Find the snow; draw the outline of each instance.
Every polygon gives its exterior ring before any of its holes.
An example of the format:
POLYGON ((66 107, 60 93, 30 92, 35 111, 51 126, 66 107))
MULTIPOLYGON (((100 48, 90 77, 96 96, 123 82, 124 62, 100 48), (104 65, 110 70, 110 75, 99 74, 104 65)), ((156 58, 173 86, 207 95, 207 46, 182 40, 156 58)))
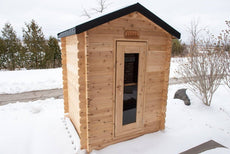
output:
POLYGON ((60 68, 56 68, 54 69, 46 69, 28 70, 8 71, 0 71, 0 94, 7 93, 11 94, 37 90, 49 89, 62 88, 62 69, 60 68))
MULTIPOLYGON (((168 100, 166 118, 166 125, 165 130, 154 133, 144 135, 140 137, 127 141, 108 146, 101 150, 95 150, 90 154, 124 154, 128 153, 137 154, 141 153, 144 154, 161 153, 159 154, 177 153, 182 152, 210 140, 213 140, 227 147, 230 147, 230 107, 229 102, 230 90, 223 85, 220 86, 214 96, 213 101, 210 107, 203 105, 199 99, 194 94, 189 91, 186 92, 191 100, 191 106, 185 106, 181 100, 173 99, 173 97, 177 89, 185 87, 187 85, 181 84, 169 86, 168 100)), ((63 104, 63 99, 48 99, 25 103, 21 102, 0 106, 0 146, 0 153, 9 154, 13 153, 24 154, 48 154, 52 153, 59 154, 71 154, 80 153, 84 154, 85 150, 79 150, 80 142, 76 132, 69 119, 64 117, 63 104)), ((212 153, 228 153, 227 149, 218 149, 206 151, 207 154, 212 153)))
POLYGON ((63 99, 56 99, 51 98, 51 99, 35 101, 36 102, 20 103, 11 104, 0 106, 0 124, 1 122, 0 131, 0 154, 11 154, 13 153, 18 154, 49 154, 53 153, 57 154, 74 153, 74 148, 72 147, 71 140, 68 135, 65 124, 67 123, 63 118, 63 99))

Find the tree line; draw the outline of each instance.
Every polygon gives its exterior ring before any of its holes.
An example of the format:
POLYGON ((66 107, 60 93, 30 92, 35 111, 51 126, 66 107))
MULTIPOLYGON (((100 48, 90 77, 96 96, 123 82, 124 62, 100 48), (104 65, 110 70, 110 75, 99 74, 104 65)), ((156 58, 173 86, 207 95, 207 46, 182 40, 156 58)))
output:
POLYGON ((1 31, 2 35, 0 38, 0 69, 4 69, 13 70, 23 68, 30 69, 34 69, 55 68, 61 66, 61 51, 56 38, 51 35, 47 41, 42 31, 42 27, 40 27, 36 22, 32 19, 30 23, 25 23, 25 27, 22 29, 23 35, 22 41, 18 38, 15 31, 10 23, 5 24, 1 31))

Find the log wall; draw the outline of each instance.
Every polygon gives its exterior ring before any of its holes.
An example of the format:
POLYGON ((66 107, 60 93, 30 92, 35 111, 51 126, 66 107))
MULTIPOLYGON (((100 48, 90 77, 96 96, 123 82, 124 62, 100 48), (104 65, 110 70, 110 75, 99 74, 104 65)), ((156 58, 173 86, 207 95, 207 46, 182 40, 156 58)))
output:
POLYGON ((86 37, 85 33, 81 33, 81 34, 69 36, 61 39, 62 47, 62 58, 63 80, 63 87, 64 101, 64 105, 65 113, 67 113, 75 127, 79 135, 82 149, 87 149, 87 121, 86 114, 87 96, 87 92, 86 87, 87 89, 86 71, 87 73, 86 66, 86 45, 85 43, 86 37))
POLYGON ((79 86, 79 99, 80 117, 79 122, 80 120, 80 131, 78 132, 80 137, 81 148, 83 149, 87 149, 87 118, 86 114, 87 108, 87 77, 86 72, 87 72, 86 68, 87 63, 86 54, 86 33, 82 33, 77 35, 78 37, 78 64, 79 86))
POLYGON ((87 106, 87 111, 86 111, 88 127, 87 132, 88 137, 87 146, 87 150, 90 151, 93 149, 100 149, 107 145, 125 140, 150 132, 157 131, 164 128, 164 122, 166 106, 168 84, 169 66, 171 50, 171 35, 155 24, 140 14, 140 13, 135 12, 119 18, 99 26, 87 31, 87 47, 86 45, 87 53, 87 99, 88 97, 87 106), (114 132, 115 100, 115 69, 116 40, 125 40, 129 41, 140 40, 147 42, 147 55, 145 81, 145 99, 143 113, 143 119, 144 127, 142 132, 138 134, 129 134, 129 136, 119 137, 114 137, 114 132), (126 39, 124 36, 126 30, 132 30, 137 31, 139 35, 137 39, 126 39))
POLYGON ((68 99, 68 95, 67 80, 67 71, 66 62, 67 64, 66 57, 66 37, 62 37, 64 38, 61 38, 61 48, 62 64, 62 70, 63 86, 63 94, 64 98, 63 96, 64 100, 64 112, 67 113, 69 112, 68 99))
MULTIPOLYGON (((63 88, 65 92, 67 89, 67 93, 68 107, 66 107, 67 102, 66 104, 65 102, 65 108, 68 108, 69 116, 74 125, 77 130, 79 134, 80 132, 80 116, 79 97, 79 82, 78 77, 79 79, 78 70, 78 39, 77 35, 74 35, 66 37, 66 61, 67 79, 66 77, 67 86, 63 88)), ((64 97, 65 99, 65 95, 64 93, 64 97)))

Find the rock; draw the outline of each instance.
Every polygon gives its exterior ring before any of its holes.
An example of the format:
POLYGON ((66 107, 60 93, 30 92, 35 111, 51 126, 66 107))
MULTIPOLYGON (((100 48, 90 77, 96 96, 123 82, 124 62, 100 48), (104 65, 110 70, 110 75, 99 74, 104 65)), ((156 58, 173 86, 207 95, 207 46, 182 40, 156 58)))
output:
POLYGON ((189 97, 187 96, 186 91, 188 89, 181 89, 177 90, 174 96, 174 99, 178 99, 183 100, 185 105, 190 105, 191 104, 190 101, 189 97))

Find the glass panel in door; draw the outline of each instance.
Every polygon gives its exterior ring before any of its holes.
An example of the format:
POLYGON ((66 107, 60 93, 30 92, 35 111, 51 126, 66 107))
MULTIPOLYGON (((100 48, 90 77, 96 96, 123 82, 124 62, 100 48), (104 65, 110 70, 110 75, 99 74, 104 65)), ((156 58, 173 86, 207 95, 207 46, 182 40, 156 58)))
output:
POLYGON ((123 125, 124 125, 136 122, 137 97, 138 73, 138 68, 139 54, 137 53, 125 53, 124 62, 124 78, 123 97, 123 125))

